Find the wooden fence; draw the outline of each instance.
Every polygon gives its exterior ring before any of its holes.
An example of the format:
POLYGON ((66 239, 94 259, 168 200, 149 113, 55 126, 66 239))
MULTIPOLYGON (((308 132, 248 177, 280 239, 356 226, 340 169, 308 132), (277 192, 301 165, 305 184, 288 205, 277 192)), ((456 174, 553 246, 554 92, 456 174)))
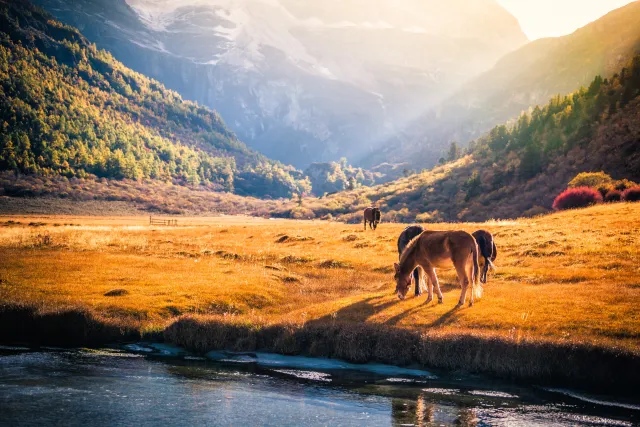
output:
POLYGON ((178 220, 176 219, 167 219, 153 218, 151 215, 149 218, 149 225, 151 226, 155 225, 164 226, 177 226, 178 224, 178 220))

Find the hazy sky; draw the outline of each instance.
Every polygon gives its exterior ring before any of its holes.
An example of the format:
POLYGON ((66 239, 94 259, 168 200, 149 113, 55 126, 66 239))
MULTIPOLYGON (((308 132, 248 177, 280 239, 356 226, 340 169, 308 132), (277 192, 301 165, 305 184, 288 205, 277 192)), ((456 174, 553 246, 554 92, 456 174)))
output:
POLYGON ((610 11, 633 2, 629 0, 497 0, 518 19, 524 31, 531 41, 539 38, 566 35, 606 14, 610 11))

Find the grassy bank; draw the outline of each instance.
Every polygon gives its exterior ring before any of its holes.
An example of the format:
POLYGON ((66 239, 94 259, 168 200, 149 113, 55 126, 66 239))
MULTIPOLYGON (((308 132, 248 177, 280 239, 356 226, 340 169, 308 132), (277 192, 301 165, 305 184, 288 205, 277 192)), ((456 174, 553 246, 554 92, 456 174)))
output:
POLYGON ((377 232, 362 232, 361 226, 327 222, 268 220, 235 217, 179 219, 180 227, 149 227, 144 217, 6 216, 0 218, 0 332, 1 341, 31 341, 50 344, 86 345, 164 335, 166 340, 200 352, 215 349, 264 350, 290 354, 324 355, 359 362, 374 360, 394 364, 419 363, 436 368, 481 372, 521 379, 592 385, 631 384, 639 379, 640 318, 638 277, 640 205, 616 204, 519 221, 429 225, 434 229, 460 228, 471 231, 484 227, 495 234, 499 251, 496 270, 485 287, 483 299, 473 308, 454 309, 459 293, 453 270, 440 272, 445 304, 424 305, 425 296, 400 301, 393 295, 392 264, 397 258, 396 239, 404 225, 383 223, 377 232), (75 337, 63 343, 61 337, 75 337))
POLYGON ((265 351, 283 354, 338 358, 356 363, 377 362, 402 366, 416 363, 434 369, 487 374, 537 384, 560 384, 620 392, 634 389, 640 379, 638 352, 613 347, 574 341, 563 342, 530 337, 521 339, 492 334, 480 334, 469 332, 418 331, 367 323, 362 324, 313 322, 303 325, 259 325, 230 322, 226 319, 197 318, 183 318, 169 326, 163 333, 167 341, 192 350, 204 352, 216 349, 232 349, 238 351, 265 351))
POLYGON ((53 346, 60 347, 98 346, 117 343, 142 341, 165 341, 198 353, 205 353, 212 350, 261 351, 290 355, 337 358, 355 363, 376 362, 403 366, 417 364, 433 369, 458 372, 478 373, 540 385, 568 385, 611 393, 634 392, 640 378, 638 352, 611 346, 572 341, 561 342, 552 340, 529 338, 519 339, 493 334, 480 334, 469 332, 418 331, 376 324, 313 322, 306 324, 259 324, 217 316, 185 316, 169 324, 163 331, 146 329, 140 325, 125 324, 105 319, 88 310, 68 308, 46 309, 8 304, 0 305, 0 343, 53 346))

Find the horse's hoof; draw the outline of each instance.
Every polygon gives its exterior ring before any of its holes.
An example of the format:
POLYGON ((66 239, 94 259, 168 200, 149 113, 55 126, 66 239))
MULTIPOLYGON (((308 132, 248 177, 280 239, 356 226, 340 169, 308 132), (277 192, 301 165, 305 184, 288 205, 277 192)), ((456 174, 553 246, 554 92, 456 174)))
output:
POLYGON ((454 307, 457 309, 462 307, 463 305, 463 303, 459 303, 454 307))
POLYGON ((425 302, 425 304, 428 304, 432 302, 434 300, 432 299, 427 299, 425 302))
POLYGON ((475 304, 473 302, 469 302, 469 307, 471 307, 475 304))
POLYGON ((443 299, 439 299, 438 302, 438 304, 443 304, 443 299))

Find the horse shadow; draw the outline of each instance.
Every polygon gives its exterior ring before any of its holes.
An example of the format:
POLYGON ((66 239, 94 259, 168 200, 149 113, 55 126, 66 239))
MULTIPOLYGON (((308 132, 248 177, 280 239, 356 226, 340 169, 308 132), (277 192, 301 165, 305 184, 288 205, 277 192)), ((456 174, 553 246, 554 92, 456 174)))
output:
POLYGON ((459 317, 458 315, 460 312, 460 307, 456 306, 445 313, 439 318, 432 322, 428 327, 438 327, 448 325, 454 322, 459 317))
MULTIPOLYGON (((435 327, 447 325, 451 323, 457 319, 458 308, 454 308, 445 313, 439 318, 426 327, 435 327)), ((420 305, 400 313, 384 322, 386 324, 390 326, 396 326, 401 321, 412 314, 424 308, 422 304, 420 305)), ((440 282, 440 288, 442 293, 446 293, 461 288, 457 282, 448 282, 440 282)), ((419 298, 426 298, 426 292, 424 292, 419 298)), ((434 288, 434 299, 438 298, 434 288)), ((431 305, 427 308, 436 307, 431 305)))
POLYGON ((337 312, 323 316, 308 322, 309 323, 324 323, 336 321, 360 322, 364 322, 374 315, 399 302, 400 301, 390 301, 374 305, 373 300, 378 300, 380 297, 371 297, 341 308, 337 312))
MULTIPOLYGON (((351 322, 360 323, 368 321, 370 318, 392 306, 403 302, 395 298, 386 302, 374 303, 382 297, 377 296, 364 299, 343 307, 334 312, 309 321, 308 324, 317 324, 339 322, 351 322)), ((417 306, 403 311, 381 323, 391 326, 395 326, 407 317, 424 308, 422 304, 417 306)), ((458 309, 455 308, 447 312, 426 327, 435 327, 447 325, 453 322, 457 319, 457 315, 458 309)), ((441 290, 444 293, 461 288, 457 282, 445 282, 440 284, 441 290)), ((426 293, 423 293, 419 298, 426 298, 426 293)), ((437 297, 434 291, 434 297, 437 297)))

